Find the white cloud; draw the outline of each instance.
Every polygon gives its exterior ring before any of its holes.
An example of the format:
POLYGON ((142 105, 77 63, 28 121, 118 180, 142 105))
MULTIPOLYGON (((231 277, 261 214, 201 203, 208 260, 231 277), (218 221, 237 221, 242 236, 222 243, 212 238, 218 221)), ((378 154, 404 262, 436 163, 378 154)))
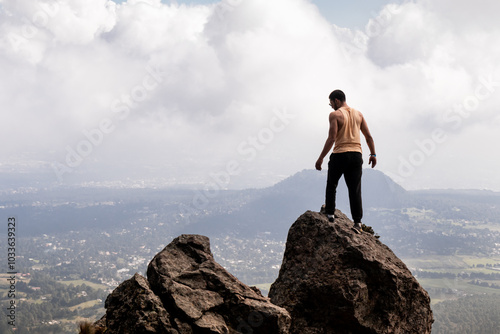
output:
MULTIPOLYGON (((312 168, 326 138, 329 92, 337 87, 345 90, 350 104, 364 112, 376 140, 381 171, 393 174, 406 187, 432 187, 439 178, 443 187, 471 186, 462 182, 464 175, 470 179, 470 165, 454 166, 454 174, 444 179, 441 171, 449 167, 445 157, 464 151, 464 135, 491 133, 481 146, 491 150, 496 133, 495 108, 499 101, 500 77, 496 60, 500 54, 498 28, 494 14, 498 3, 480 0, 476 5, 448 0, 407 2, 401 5, 389 5, 360 32, 341 28, 328 23, 311 3, 305 0, 225 0, 213 5, 189 6, 137 0, 119 4, 103 0, 57 2, 56 1, 2 1, 0 12, 0 67, 5 74, 0 81, 3 130, 0 139, 10 144, 0 147, 0 159, 13 164, 24 159, 64 165, 73 164, 72 173, 62 175, 65 182, 89 178, 159 177, 178 180, 206 180, 213 173, 224 171, 232 160, 239 164, 242 173, 233 177, 229 186, 262 185, 305 168, 312 168), (435 129, 442 129, 448 139, 425 153, 412 173, 401 173, 401 163, 423 156, 420 144, 431 138, 435 129), (80 149, 81 161, 66 159, 80 149)), ((491 157, 478 152, 473 160, 486 162, 491 157)), ((471 143, 466 152, 473 156, 475 144, 471 143)), ((484 178, 477 178, 478 187, 484 187, 484 178)), ((490 187, 500 190, 498 182, 490 187)))

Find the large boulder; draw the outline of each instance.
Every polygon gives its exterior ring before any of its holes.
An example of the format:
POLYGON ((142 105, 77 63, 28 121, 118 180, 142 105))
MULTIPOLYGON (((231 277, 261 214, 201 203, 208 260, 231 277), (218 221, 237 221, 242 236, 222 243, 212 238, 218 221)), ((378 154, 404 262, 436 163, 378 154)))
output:
POLYGON ((291 334, 367 333, 424 334, 431 332, 433 317, 427 292, 422 288, 403 262, 386 246, 369 233, 356 234, 351 228, 354 224, 337 209, 335 223, 329 223, 323 214, 309 211, 298 218, 289 231, 283 262, 278 278, 271 287, 269 295, 273 303, 287 309, 292 317, 291 334))
POLYGON ((249 287, 238 280, 215 261, 211 252, 208 238, 200 235, 182 235, 173 241, 152 259, 148 267, 146 279, 138 274, 123 283, 108 296, 106 303, 106 316, 100 321, 100 325, 107 327, 106 334, 141 333, 191 334, 233 334, 240 333, 289 334, 290 316, 286 310, 271 303, 269 298, 263 296, 258 289, 249 287))

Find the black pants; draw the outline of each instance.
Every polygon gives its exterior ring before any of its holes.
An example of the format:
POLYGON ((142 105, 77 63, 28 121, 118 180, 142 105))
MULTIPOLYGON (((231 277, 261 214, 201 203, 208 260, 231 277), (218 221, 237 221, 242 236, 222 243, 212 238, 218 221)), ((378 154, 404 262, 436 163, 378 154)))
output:
POLYGON ((339 179, 343 174, 348 189, 350 206, 352 218, 354 222, 361 222, 363 214, 362 204, 361 189, 362 163, 363 165, 362 154, 358 152, 347 152, 343 153, 331 153, 328 165, 328 174, 325 201, 325 210, 327 214, 333 214, 336 207, 336 191, 339 179))

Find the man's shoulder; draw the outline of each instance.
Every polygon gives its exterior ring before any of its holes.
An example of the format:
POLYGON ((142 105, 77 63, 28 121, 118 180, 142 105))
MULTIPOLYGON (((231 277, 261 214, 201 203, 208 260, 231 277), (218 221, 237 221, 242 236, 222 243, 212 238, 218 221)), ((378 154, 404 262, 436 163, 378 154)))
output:
POLYGON ((335 111, 331 111, 329 115, 329 117, 330 119, 338 117, 338 116, 342 114, 338 111, 340 110, 333 110, 335 111))
POLYGON ((332 116, 338 117, 343 115, 343 114, 340 108, 338 109, 333 111, 329 114, 332 116))
POLYGON ((354 112, 358 117, 363 118, 363 116, 362 112, 357 109, 353 108, 350 108, 352 112, 354 112))
POLYGON ((350 110, 357 113, 361 114, 360 110, 356 108, 350 107, 349 108, 350 110))
POLYGON ((339 110, 332 111, 329 116, 330 122, 335 121, 342 121, 344 117, 341 111, 338 109, 339 110))

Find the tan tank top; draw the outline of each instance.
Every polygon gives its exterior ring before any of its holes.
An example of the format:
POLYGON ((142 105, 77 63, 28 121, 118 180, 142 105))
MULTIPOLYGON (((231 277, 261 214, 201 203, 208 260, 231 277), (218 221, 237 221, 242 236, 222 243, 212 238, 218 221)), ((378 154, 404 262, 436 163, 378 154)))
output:
POLYGON ((350 108, 339 108, 344 117, 344 123, 342 127, 338 130, 333 151, 333 153, 354 152, 358 152, 362 153, 361 143, 360 136, 360 129, 362 118, 361 114, 358 110, 348 107, 350 108))

